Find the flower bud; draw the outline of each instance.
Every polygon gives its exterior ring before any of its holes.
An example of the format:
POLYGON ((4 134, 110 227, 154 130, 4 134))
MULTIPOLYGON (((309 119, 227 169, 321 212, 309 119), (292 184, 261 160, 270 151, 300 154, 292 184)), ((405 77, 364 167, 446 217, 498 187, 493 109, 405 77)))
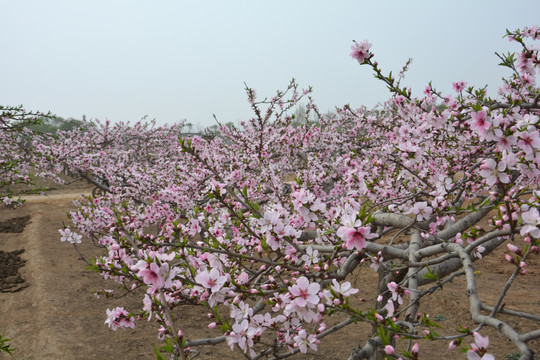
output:
POLYGON ((504 256, 507 261, 511 263, 514 263, 515 262, 512 256, 508 254, 505 254, 504 256))
POLYGON ((419 352, 419 347, 418 343, 415 343, 411 349, 411 354, 415 357, 417 357, 419 352))
POLYGON ((521 250, 516 246, 510 243, 508 243, 507 246, 510 251, 514 253, 519 255, 521 254, 521 250))
POLYGON ((393 346, 389 345, 386 345, 384 350, 386 355, 392 355, 394 352, 395 351, 393 346))

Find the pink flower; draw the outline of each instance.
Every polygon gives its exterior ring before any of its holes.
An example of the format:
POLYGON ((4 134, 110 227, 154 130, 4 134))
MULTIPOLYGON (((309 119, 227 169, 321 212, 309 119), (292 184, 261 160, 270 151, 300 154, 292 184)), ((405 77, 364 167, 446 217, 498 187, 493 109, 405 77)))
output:
POLYGON ((412 346, 411 350, 411 354, 416 357, 418 356, 419 352, 419 345, 420 344, 416 343, 412 346))
POLYGON ((479 259, 483 258, 482 257, 482 253, 485 251, 485 247, 481 246, 477 246, 473 251, 473 256, 474 256, 479 259))
POLYGON ((409 295, 411 291, 402 287, 398 284, 394 282, 391 282, 386 285, 392 294, 392 300, 396 301, 397 300, 399 304, 403 304, 403 301, 402 296, 405 294, 409 295))
POLYGON ((345 297, 347 297, 358 292, 359 290, 351 287, 351 283, 347 281, 341 284, 340 285, 336 279, 332 279, 332 284, 331 288, 335 293, 340 294, 345 297))
POLYGON ((111 310, 109 309, 106 310, 107 316, 107 320, 104 322, 113 330, 120 328, 131 328, 133 329, 135 325, 132 319, 129 314, 124 308, 120 307, 115 307, 117 308, 111 310))
POLYGON ((501 129, 495 129, 494 132, 493 140, 494 140, 498 141, 498 145, 500 149, 504 150, 507 152, 511 153, 510 157, 511 155, 512 160, 516 159, 516 155, 512 153, 512 146, 516 145, 517 143, 517 138, 513 135, 505 136, 502 131, 501 129))
POLYGON ((322 202, 318 197, 313 203, 310 208, 313 212, 319 211, 324 213, 326 210, 326 204, 322 202))
POLYGON ((263 233, 268 232, 266 231, 272 230, 274 225, 278 224, 279 220, 279 216, 280 216, 278 212, 274 210, 270 210, 265 212, 263 218, 257 220, 259 226, 260 225, 261 226, 260 231, 263 233))
POLYGON ((460 92, 465 89, 466 85, 466 82, 462 81, 458 81, 460 82, 456 82, 452 83, 452 85, 455 91, 459 93, 460 92))
POLYGON ((144 260, 140 260, 134 267, 140 270, 137 272, 137 276, 142 278, 144 283, 152 286, 152 289, 160 289, 164 287, 169 274, 169 267, 168 263, 165 263, 160 266, 153 262, 149 264, 144 260))
POLYGON ((387 303, 384 308, 386 309, 388 313, 387 312, 387 317, 392 317, 394 315, 395 309, 393 301, 390 299, 388 299, 387 303))
POLYGON ((380 251, 377 255, 370 258, 371 261, 370 268, 374 270, 374 271, 378 271, 379 268, 384 259, 381 252, 380 251))
POLYGON ((431 216, 433 209, 427 205, 429 204, 425 201, 421 202, 416 202, 413 207, 409 210, 409 213, 415 214, 418 221, 428 220, 431 216))
POLYGON ((205 288, 210 289, 214 293, 219 291, 227 280, 226 276, 222 276, 217 269, 214 268, 209 271, 205 270, 196 275, 195 279, 197 283, 201 284, 205 288))
POLYGON ((489 354, 485 354, 481 357, 475 352, 471 350, 468 350, 467 353, 467 359, 470 360, 495 360, 495 358, 493 355, 489 354))
POLYGON ((345 247, 350 250, 355 248, 359 250, 366 248, 366 239, 371 239, 377 237, 377 235, 370 232, 370 227, 366 226, 362 227, 362 223, 361 220, 356 220, 354 215, 349 216, 344 216, 342 220, 345 224, 337 230, 336 234, 345 242, 345 247))
POLYGON ((315 196, 308 190, 302 188, 301 190, 295 191, 290 196, 294 199, 293 202, 296 208, 300 208, 302 206, 315 200, 315 196))
POLYGON ((468 360, 494 360, 495 358, 490 354, 486 354, 486 350, 489 344, 489 337, 482 337, 478 332, 473 332, 473 336, 476 343, 471 344, 471 349, 467 351, 467 356, 468 360), (484 355, 481 358, 480 355, 484 355))
POLYGON ((63 241, 67 241, 73 244, 74 243, 81 243, 82 236, 78 234, 73 232, 68 228, 67 228, 63 230, 61 228, 59 231, 61 235, 62 235, 60 240, 63 241))
POLYGON ((535 238, 540 238, 540 229, 537 227, 540 223, 540 214, 537 208, 534 207, 523 213, 522 212, 523 226, 520 232, 521 235, 524 236, 527 234, 535 238))
POLYGON ((376 234, 370 234, 370 227, 366 227, 350 228, 344 229, 342 232, 342 239, 346 242, 345 247, 350 250, 354 248, 360 250, 366 247, 366 240, 371 238, 376 237, 376 234))
POLYGON ((473 347, 478 349, 479 350, 486 350, 489 345, 489 336, 483 337, 477 332, 473 332, 473 336, 475 341, 475 344, 472 345, 473 347))
POLYGON ((510 243, 507 243, 507 246, 510 251, 519 255, 521 255, 521 250, 516 246, 510 243))
POLYGON ((312 350, 317 351, 317 345, 319 341, 317 339, 312 333, 308 337, 306 330, 303 329, 299 331, 297 335, 293 338, 295 342, 300 350, 301 353, 307 353, 307 347, 309 346, 312 350))
POLYGON ((386 345, 384 350, 386 355, 392 355, 394 352, 395 351, 393 346, 389 345, 386 345))
POLYGON ((243 272, 237 277, 236 281, 238 285, 244 285, 248 283, 249 281, 249 277, 247 273, 243 272))
POLYGON ((238 322, 244 319, 246 319, 252 316, 253 316, 253 309, 246 303, 242 301, 238 304, 238 306, 231 305, 231 310, 230 317, 235 319, 238 322))
POLYGON ((471 116, 472 118, 469 122, 471 130, 475 131, 479 135, 480 139, 484 139, 486 132, 490 127, 491 125, 487 116, 487 110, 482 110, 478 112, 471 112, 471 116))
POLYGON ((234 343, 239 345, 237 346, 245 352, 249 350, 253 357, 255 354, 252 349, 253 343, 252 339, 255 334, 255 329, 249 326, 248 320, 244 319, 242 322, 233 324, 231 329, 233 330, 227 338, 228 345, 229 345, 232 351, 234 347, 234 343))
POLYGON ((356 42, 351 46, 352 51, 350 55, 352 57, 355 59, 361 64, 367 59, 369 58, 370 52, 369 54, 369 49, 371 48, 372 44, 365 40, 360 43, 356 42))
POLYGON ((538 131, 534 131, 530 132, 524 131, 519 134, 518 146, 527 154, 532 154, 533 149, 540 150, 540 139, 538 131))
POLYGON ((312 264, 317 264, 319 260, 317 256, 319 254, 318 250, 313 250, 311 246, 306 247, 306 254, 302 255, 301 260, 303 260, 304 261, 306 266, 310 266, 312 264))
POLYGON ((143 310, 148 313, 148 320, 150 320, 152 316, 152 301, 148 294, 145 294, 145 296, 143 299, 143 310))
POLYGON ((480 175, 486 179, 486 183, 488 186, 492 186, 498 181, 505 184, 510 183, 510 178, 505 172, 501 172, 506 169, 506 165, 502 162, 497 166, 496 160, 489 158, 491 159, 485 159, 480 167, 481 171, 480 170, 480 175))
POLYGON ((317 283, 310 283, 306 277, 302 276, 296 282, 296 284, 288 288, 290 293, 293 297, 293 302, 296 306, 301 308, 306 307, 311 308, 318 304, 320 299, 317 295, 320 289, 320 285, 317 283))

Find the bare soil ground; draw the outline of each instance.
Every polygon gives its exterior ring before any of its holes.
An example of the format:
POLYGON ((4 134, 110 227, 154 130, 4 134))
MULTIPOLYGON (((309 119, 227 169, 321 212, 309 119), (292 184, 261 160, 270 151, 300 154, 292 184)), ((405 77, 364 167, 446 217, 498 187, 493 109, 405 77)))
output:
MULTIPOLYGON (((117 299, 96 298, 92 290, 116 287, 110 281, 105 283, 100 275, 85 269, 85 265, 72 245, 60 242, 59 230, 67 220, 66 213, 73 208, 72 200, 82 193, 89 194, 92 189, 87 184, 79 182, 47 191, 48 196, 26 195, 27 203, 16 210, 0 209, 0 333, 11 339, 11 344, 16 349, 12 358, 21 360, 44 359, 155 359, 151 344, 159 344, 156 334, 156 323, 144 321, 137 322, 135 330, 113 331, 104 325, 106 308, 122 306, 129 310, 137 309, 144 295, 141 291, 117 299)), ((439 335, 454 334, 460 324, 474 328, 469 318, 465 282, 463 278, 456 278, 441 291, 435 292, 419 309, 438 319, 445 329, 438 331, 439 335)), ((540 316, 540 258, 534 257, 528 262, 529 274, 518 279, 505 298, 506 309, 523 310, 540 316)), ((493 304, 514 268, 503 259, 504 249, 476 263, 480 298, 488 304, 493 304)), ((298 359, 346 359, 355 345, 364 344, 371 330, 366 324, 356 324, 321 341, 318 352, 292 357, 298 359)), ((178 313, 186 334, 193 334, 193 338, 215 336, 207 327, 206 310, 186 306, 178 313)), ((466 355, 456 352, 447 352, 448 342, 419 341, 421 359, 465 359, 466 355)), ((492 329, 484 329, 481 334, 489 336, 492 344, 488 350, 499 359, 505 359, 517 351, 513 345, 492 329)), ((226 344, 201 348, 199 359, 243 359, 243 354, 230 352, 226 344)), ((371 289, 378 276, 372 271, 361 271, 355 281, 363 298, 370 299, 377 296, 371 289)), ((540 329, 540 323, 522 319, 514 319, 501 315, 521 331, 540 329)), ((84 240, 79 249, 87 257, 97 256, 101 250, 84 240)), ((540 352, 540 341, 530 343, 536 352, 540 352)), ((9 359, 9 355, 0 352, 0 359, 9 359)), ((366 309, 374 303, 370 301, 365 304, 366 309)))

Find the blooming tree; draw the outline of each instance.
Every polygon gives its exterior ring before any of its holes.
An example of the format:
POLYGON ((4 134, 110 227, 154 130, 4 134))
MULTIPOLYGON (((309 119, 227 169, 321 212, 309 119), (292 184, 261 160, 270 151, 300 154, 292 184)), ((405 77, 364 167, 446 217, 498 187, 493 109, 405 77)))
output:
POLYGON ((501 307, 507 291, 519 274, 526 274, 527 259, 538 252, 540 192, 535 189, 540 178, 539 89, 535 81, 539 70, 538 48, 526 43, 540 37, 540 28, 532 27, 506 34, 521 47, 521 54, 501 56, 502 64, 514 72, 505 81, 496 100, 461 81, 454 84, 454 95, 443 95, 428 85, 422 97, 413 97, 411 89, 400 85, 408 62, 397 80, 379 67, 367 41, 353 44, 351 56, 364 66, 372 67, 376 77, 388 86, 392 97, 377 109, 342 107, 332 116, 321 116, 311 97, 311 89, 301 91, 294 82, 270 99, 259 99, 253 89, 245 89, 255 116, 235 126, 221 126, 218 136, 181 138, 181 126, 165 127, 104 123, 65 132, 38 145, 44 173, 62 170, 90 179, 107 178, 106 196, 77 200, 78 208, 70 213, 74 229, 62 231, 62 240, 78 243, 80 234, 92 238, 107 250, 92 266, 130 291, 141 288, 144 293, 140 309, 108 309, 106 324, 113 329, 133 327, 137 319, 146 318, 155 320, 173 358, 189 359, 195 347, 225 343, 252 359, 281 358, 314 350, 326 336, 361 321, 373 325, 370 340, 352 349, 349 359, 418 358, 421 349, 415 341, 399 346, 399 339, 430 339, 450 342, 450 349, 460 346, 468 335, 474 340, 467 357, 488 359, 488 339, 479 334, 486 325, 505 335, 521 353, 521 359, 533 359, 532 340, 540 338, 540 329, 524 332, 497 317, 499 312, 538 321, 538 316, 501 307), (472 320, 479 326, 439 337, 432 329, 438 325, 420 310, 423 299, 460 275, 465 278, 472 320), (509 241, 507 258, 516 268, 494 304, 482 303, 477 294, 474 262, 509 241), (205 307, 210 315, 209 325, 216 337, 195 340, 182 330, 182 306, 187 304, 205 307), (303 99, 308 99, 307 112, 318 120, 294 127, 291 109, 303 99), (352 286, 359 271, 378 271, 379 283, 352 286), (369 304, 357 300, 374 291, 378 296, 369 304), (342 313, 345 320, 328 327, 330 317, 342 313))
POLYGON ((32 132, 27 128, 31 125, 39 124, 43 118, 50 118, 51 114, 45 114, 37 112, 31 112, 27 111, 21 107, 7 106, 0 105, 0 153, 2 154, 0 158, 0 201, 2 205, 14 207, 24 202, 20 197, 13 199, 14 192, 12 186, 19 184, 28 185, 32 185, 33 176, 30 172, 31 167, 34 160, 31 140, 32 132))

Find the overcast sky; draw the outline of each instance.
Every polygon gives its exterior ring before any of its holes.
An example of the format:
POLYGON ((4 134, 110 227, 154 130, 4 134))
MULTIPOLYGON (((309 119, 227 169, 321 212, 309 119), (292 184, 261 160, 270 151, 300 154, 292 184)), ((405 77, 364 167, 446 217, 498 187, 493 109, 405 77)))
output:
POLYGON ((293 76, 302 87, 313 86, 316 102, 323 112, 348 103, 354 107, 366 104, 369 108, 389 97, 385 86, 374 79, 369 67, 361 66, 349 56, 352 40, 370 40, 376 58, 385 71, 398 72, 409 57, 414 59, 405 82, 419 96, 430 79, 437 89, 450 93, 452 81, 466 80, 469 85, 481 86, 488 85, 493 95, 508 71, 498 66, 494 51, 505 52, 518 49, 502 37, 507 29, 536 25, 540 20, 540 1, 476 1, 464 0, 442 1, 334 1, 302 0, 274 1, 58 0, 0 0, 0 105, 23 105, 29 110, 50 111, 62 117, 109 119, 113 121, 136 121, 147 115, 162 124, 177 122, 182 119, 205 126, 214 125, 213 114, 222 122, 238 122, 252 116, 244 90, 244 83, 255 89, 260 96, 271 96, 279 89, 284 89, 293 76))

